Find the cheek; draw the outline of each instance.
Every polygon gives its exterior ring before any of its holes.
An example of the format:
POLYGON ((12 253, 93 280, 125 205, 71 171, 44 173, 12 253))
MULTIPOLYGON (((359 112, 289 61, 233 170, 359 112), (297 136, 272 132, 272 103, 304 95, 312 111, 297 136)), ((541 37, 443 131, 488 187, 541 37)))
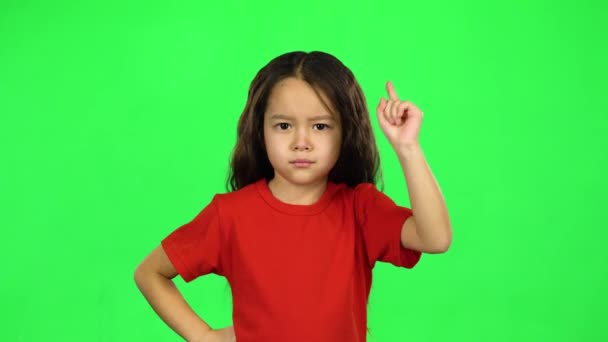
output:
POLYGON ((273 145, 273 135, 270 133, 268 128, 265 128, 264 130, 264 134, 263 138, 265 146, 268 150, 269 145, 271 148, 273 145))
POLYGON ((278 156, 280 156, 280 145, 276 138, 276 135, 271 134, 267 134, 267 131, 265 131, 264 138, 265 147, 266 151, 268 157, 271 162, 277 159, 278 156))
POLYGON ((323 145, 323 153, 327 156, 325 157, 333 160, 337 160, 339 157, 341 150, 341 140, 339 136, 338 137, 334 136, 330 136, 332 137, 326 137, 321 145, 322 147, 323 145))
POLYGON ((265 134, 264 136, 264 140, 266 148, 268 149, 270 148, 271 150, 274 146, 276 149, 276 146, 278 142, 276 135, 270 134, 265 134))

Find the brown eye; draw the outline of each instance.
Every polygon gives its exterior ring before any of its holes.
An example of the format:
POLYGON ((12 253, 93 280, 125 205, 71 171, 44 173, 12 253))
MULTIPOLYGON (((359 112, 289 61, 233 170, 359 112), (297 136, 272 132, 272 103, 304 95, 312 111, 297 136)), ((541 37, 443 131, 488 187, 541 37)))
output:
POLYGON ((315 124, 315 127, 319 130, 323 130, 328 128, 330 127, 326 124, 315 124))
POLYGON ((280 130, 285 130, 289 128, 289 124, 287 123, 280 123, 274 126, 278 126, 282 129, 280 130))

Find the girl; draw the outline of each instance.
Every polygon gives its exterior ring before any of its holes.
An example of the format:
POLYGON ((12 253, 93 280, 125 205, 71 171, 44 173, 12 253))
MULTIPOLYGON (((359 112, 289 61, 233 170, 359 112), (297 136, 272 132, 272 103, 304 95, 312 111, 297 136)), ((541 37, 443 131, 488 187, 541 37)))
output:
POLYGON ((412 209, 399 206, 375 187, 379 177, 380 163, 364 95, 352 72, 333 56, 322 52, 291 52, 277 57, 259 71, 251 84, 246 105, 238 123, 238 139, 232 157, 228 193, 215 195, 209 204, 191 221, 174 230, 144 259, 135 272, 137 286, 158 315, 175 331, 188 341, 282 342, 287 341, 365 341, 367 322, 366 308, 375 261, 387 262, 400 267, 413 268, 423 253, 445 253, 451 242, 451 225, 441 192, 426 162, 418 142, 422 113, 414 104, 399 99, 392 84, 387 82, 388 99, 381 98, 377 108, 378 123, 399 158, 407 182, 412 209), (215 331, 193 312, 171 281, 178 273, 186 283, 210 272, 226 277, 231 286, 233 299, 233 326, 215 331))

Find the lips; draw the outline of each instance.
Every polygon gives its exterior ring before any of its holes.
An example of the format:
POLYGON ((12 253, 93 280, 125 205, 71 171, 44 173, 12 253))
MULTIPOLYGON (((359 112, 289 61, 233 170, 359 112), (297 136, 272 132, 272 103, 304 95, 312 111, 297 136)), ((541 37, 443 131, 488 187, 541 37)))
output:
POLYGON ((313 163, 313 161, 306 159, 298 159, 290 161, 290 163, 295 164, 303 164, 307 163, 309 164, 313 163))
POLYGON ((314 163, 313 161, 306 159, 297 159, 289 162, 295 167, 298 168, 307 168, 314 163))

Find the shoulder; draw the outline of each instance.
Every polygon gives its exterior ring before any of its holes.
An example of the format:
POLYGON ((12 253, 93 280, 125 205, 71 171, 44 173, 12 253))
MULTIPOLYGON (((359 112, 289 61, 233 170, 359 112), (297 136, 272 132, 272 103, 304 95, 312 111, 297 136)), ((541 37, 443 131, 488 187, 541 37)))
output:
POLYGON ((354 187, 353 192, 354 197, 356 202, 364 202, 368 201, 384 194, 377 188, 375 184, 371 183, 360 183, 354 187))
POLYGON ((257 182, 248 185, 238 190, 230 192, 224 193, 219 193, 214 196, 212 200, 219 209, 224 212, 229 209, 236 209, 241 208, 249 204, 258 197, 257 182))
POLYGON ((372 183, 366 183, 368 182, 364 183, 361 183, 356 185, 354 189, 355 193, 362 193, 377 192, 378 190, 376 186, 372 183))
POLYGON ((238 190, 233 191, 229 192, 221 193, 216 194, 213 199, 220 202, 230 203, 236 201, 241 201, 246 199, 250 199, 257 195, 257 191, 256 187, 258 182, 256 182, 245 186, 238 190))
POLYGON ((375 184, 369 183, 361 183, 356 186, 353 191, 355 208, 360 211, 384 209, 393 208, 397 206, 394 200, 382 191, 377 188, 375 184))
POLYGON ((378 190, 375 184, 371 183, 360 183, 353 186, 348 186, 344 185, 339 193, 348 201, 354 210, 356 215, 362 215, 377 202, 377 199, 383 196, 383 193, 378 190))

